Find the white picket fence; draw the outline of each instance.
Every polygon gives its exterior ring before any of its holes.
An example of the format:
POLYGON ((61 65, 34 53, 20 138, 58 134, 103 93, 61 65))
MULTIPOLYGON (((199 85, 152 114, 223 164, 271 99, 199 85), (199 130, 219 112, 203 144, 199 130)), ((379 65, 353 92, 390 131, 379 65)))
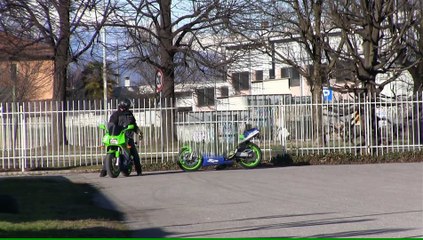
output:
MULTIPOLYGON (((302 155, 314 153, 323 154, 331 152, 340 152, 356 154, 383 154, 390 152, 421 151, 423 147, 423 102, 421 96, 410 99, 380 99, 370 102, 363 100, 348 100, 335 102, 314 104, 307 98, 297 98, 286 96, 251 96, 248 101, 249 105, 238 111, 221 111, 183 112, 174 107, 161 108, 156 100, 134 99, 134 106, 132 110, 145 137, 137 143, 142 163, 164 163, 177 161, 179 148, 188 143, 198 151, 205 154, 223 154, 232 149, 237 142, 239 134, 249 127, 257 127, 261 132, 260 137, 254 140, 263 150, 265 160, 270 160, 273 155, 284 153, 302 155), (170 132, 165 132, 163 125, 171 125, 170 132), (316 112, 322 117, 320 122, 314 117, 316 112), (372 112, 377 119, 374 124, 371 120, 372 112), (171 110, 171 115, 163 114, 164 110, 171 110), (169 115, 171 119, 163 119, 169 115)), ((105 111, 102 102, 89 101, 68 102, 64 104, 50 101, 51 102, 7 103, 0 103, 0 169, 19 169, 23 170, 38 168, 64 168, 77 166, 100 165, 105 151, 101 141, 104 132, 98 128, 98 124, 106 122, 116 105, 116 101, 110 101, 105 111)))

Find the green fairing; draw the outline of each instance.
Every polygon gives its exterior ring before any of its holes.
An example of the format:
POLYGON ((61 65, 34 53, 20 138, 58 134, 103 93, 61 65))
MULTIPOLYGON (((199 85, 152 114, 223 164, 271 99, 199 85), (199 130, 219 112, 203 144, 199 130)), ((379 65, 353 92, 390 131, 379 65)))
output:
MULTIPOLYGON (((125 135, 126 131, 133 129, 135 127, 132 125, 128 125, 128 127, 122 131, 121 132, 119 135, 110 135, 108 131, 106 129, 106 133, 104 136, 102 141, 106 147, 111 146, 122 146, 126 144, 126 137, 125 135), (117 140, 117 144, 111 144, 110 141, 111 139, 115 139, 117 140)), ((120 151, 113 150, 109 150, 108 153, 115 153, 116 158, 119 158, 120 154, 120 151)), ((99 128, 105 129, 105 127, 103 128, 102 128, 101 124, 99 128)))
POLYGON ((103 141, 102 141, 105 145, 106 146, 119 146, 125 144, 126 140, 125 133, 123 130, 119 135, 109 135, 109 134, 107 131, 103 138, 103 141), (116 139, 117 140, 117 144, 110 144, 110 140, 112 139, 116 139))
POLYGON ((106 146, 107 152, 106 156, 105 161, 107 172, 110 177, 116 178, 119 174, 121 170, 125 176, 129 176, 133 165, 129 165, 127 169, 121 169, 117 164, 120 160, 121 154, 125 156, 125 152, 129 154, 129 150, 127 144, 127 139, 125 134, 128 130, 132 130, 136 127, 133 125, 128 125, 125 129, 121 131, 119 135, 110 135, 110 134, 105 124, 99 124, 99 128, 106 131, 102 139, 102 143, 106 146), (113 143, 110 142, 113 141, 113 143))
POLYGON ((105 146, 120 146, 126 143, 126 139, 125 135, 126 131, 134 129, 134 125, 128 125, 127 128, 122 131, 121 131, 119 135, 110 135, 107 129, 104 124, 100 124, 99 127, 99 128, 107 131, 103 137, 102 143, 103 142, 105 146), (117 140, 117 144, 110 144, 110 140, 112 139, 116 139, 117 140))

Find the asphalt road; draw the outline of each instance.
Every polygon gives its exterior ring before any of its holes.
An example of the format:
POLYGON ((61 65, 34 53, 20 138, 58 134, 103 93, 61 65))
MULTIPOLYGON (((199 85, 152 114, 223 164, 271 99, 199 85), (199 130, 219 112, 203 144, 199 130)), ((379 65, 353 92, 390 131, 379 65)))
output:
POLYGON ((402 238, 423 237, 423 163, 404 163, 400 164, 319 166, 284 167, 247 170, 236 170, 154 173, 148 173, 140 177, 99 178, 98 174, 88 173, 65 176, 75 182, 83 182, 92 184, 99 188, 106 197, 99 200, 106 207, 114 207, 126 214, 126 223, 134 232, 134 237, 173 237, 177 238, 196 237, 317 237, 325 237, 370 237, 387 238, 398 237, 402 238))

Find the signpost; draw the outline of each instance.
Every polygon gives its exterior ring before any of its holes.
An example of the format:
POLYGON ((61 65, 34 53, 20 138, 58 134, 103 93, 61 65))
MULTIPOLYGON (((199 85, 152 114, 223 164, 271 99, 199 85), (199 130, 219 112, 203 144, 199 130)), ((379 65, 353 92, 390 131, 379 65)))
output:
POLYGON ((155 78, 156 92, 156 93, 160 93, 160 96, 161 98, 161 94, 163 86, 163 72, 159 69, 157 69, 155 78))
POLYGON ((327 87, 323 87, 323 100, 326 102, 332 102, 333 96, 333 90, 327 87))
MULTIPOLYGON (((160 129, 161 133, 161 147, 164 148, 164 144, 163 137, 164 136, 163 127, 162 125, 164 121, 163 120, 163 112, 161 108, 162 108, 162 98, 163 80, 163 72, 159 69, 156 70, 155 81, 156 89, 156 93, 159 93, 159 97, 160 113, 160 119, 161 125, 160 129)), ((162 152, 162 159, 164 159, 164 151, 160 151, 162 152)))

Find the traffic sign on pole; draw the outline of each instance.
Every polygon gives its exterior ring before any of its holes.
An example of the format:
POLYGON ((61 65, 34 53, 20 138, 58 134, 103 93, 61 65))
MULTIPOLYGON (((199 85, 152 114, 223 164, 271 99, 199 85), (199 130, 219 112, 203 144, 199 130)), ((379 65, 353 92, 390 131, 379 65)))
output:
POLYGON ((163 72, 159 69, 157 69, 155 79, 156 89, 156 93, 160 93, 162 91, 163 85, 163 72))
POLYGON ((332 89, 325 87, 323 87, 323 98, 325 102, 331 102, 333 98, 333 93, 332 89))

